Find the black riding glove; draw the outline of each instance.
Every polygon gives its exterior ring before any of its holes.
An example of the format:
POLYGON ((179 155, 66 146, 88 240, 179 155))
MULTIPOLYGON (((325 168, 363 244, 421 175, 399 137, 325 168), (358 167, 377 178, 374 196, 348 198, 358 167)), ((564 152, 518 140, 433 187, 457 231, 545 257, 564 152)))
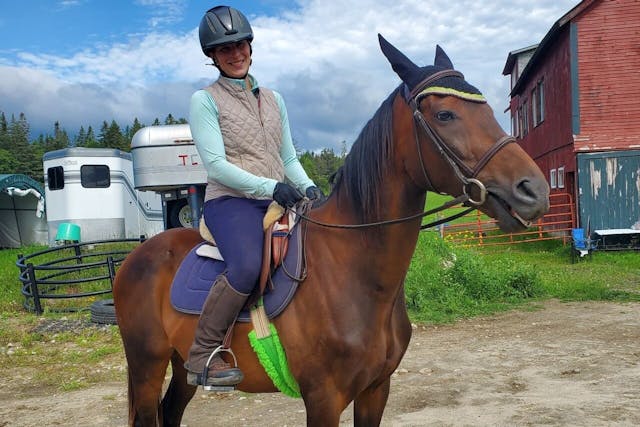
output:
POLYGON ((273 194, 273 198, 277 203, 286 208, 290 208, 303 198, 303 196, 301 192, 290 185, 282 182, 278 182, 275 187, 273 194))
POLYGON ((311 186, 307 188, 305 192, 307 197, 311 200, 322 200, 326 197, 325 196, 321 189, 320 189, 316 186, 311 186))

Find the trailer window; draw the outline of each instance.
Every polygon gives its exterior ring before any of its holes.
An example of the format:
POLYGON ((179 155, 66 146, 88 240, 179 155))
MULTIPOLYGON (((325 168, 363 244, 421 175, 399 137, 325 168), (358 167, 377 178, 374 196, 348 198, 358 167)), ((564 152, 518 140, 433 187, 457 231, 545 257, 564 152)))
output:
POLYGON ((110 171, 108 166, 104 165, 83 165, 80 170, 81 174, 81 183, 82 187, 87 188, 108 188, 110 185, 110 171))
POLYGON ((53 191, 54 190, 59 190, 64 188, 64 171, 62 166, 52 167, 47 169, 47 183, 49 190, 53 191))

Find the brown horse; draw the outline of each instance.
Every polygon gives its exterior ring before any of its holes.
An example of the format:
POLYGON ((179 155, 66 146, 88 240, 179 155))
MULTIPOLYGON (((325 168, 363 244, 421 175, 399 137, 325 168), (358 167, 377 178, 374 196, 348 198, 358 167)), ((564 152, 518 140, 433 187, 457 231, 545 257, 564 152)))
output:
MULTIPOLYGON (((421 222, 415 214, 423 211, 427 189, 458 196, 466 191, 483 212, 497 219, 505 231, 523 230, 525 221, 539 218, 548 208, 548 186, 542 173, 528 155, 501 129, 483 98, 453 67, 439 46, 434 66, 418 67, 381 37, 382 49, 403 82, 381 105, 354 144, 326 202, 309 212, 310 220, 333 224, 363 224, 408 217, 405 221, 360 229, 330 228, 307 221, 306 249, 308 273, 289 306, 273 320, 305 404, 308 426, 337 426, 342 412, 353 400, 355 426, 379 426, 390 389, 390 377, 400 362, 411 338, 411 329, 405 305, 403 284, 418 238, 421 222)), ((172 229, 155 236, 136 248, 126 259, 117 274, 113 290, 117 316, 128 364, 129 424, 179 426, 184 410, 197 388, 187 384, 184 363, 199 317, 176 312, 169 301, 170 285, 183 257, 202 239, 196 230, 172 229), (162 388, 169 360, 173 376, 163 397, 162 388)), ((231 344, 245 377, 237 389, 248 392, 277 392, 258 361, 247 339, 252 324, 236 323, 231 344)))

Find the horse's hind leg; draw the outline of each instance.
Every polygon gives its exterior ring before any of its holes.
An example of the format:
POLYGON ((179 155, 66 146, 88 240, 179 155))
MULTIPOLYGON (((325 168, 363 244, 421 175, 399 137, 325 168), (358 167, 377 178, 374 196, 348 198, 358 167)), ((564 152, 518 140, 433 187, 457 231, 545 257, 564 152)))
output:
POLYGON ((179 427, 186 407, 189 402, 195 393, 197 387, 187 384, 186 379, 186 370, 183 365, 184 361, 177 352, 174 352, 171 358, 172 372, 172 377, 169 385, 162 400, 163 427, 168 427, 175 426, 179 427))
POLYGON ((359 427, 379 426, 388 397, 390 386, 390 377, 381 383, 366 389, 358 395, 354 401, 354 426, 359 427))
POLYGON ((161 416, 159 403, 164 379, 170 356, 169 352, 163 357, 149 358, 133 361, 128 358, 129 370, 129 395, 130 405, 129 424, 133 426, 155 426, 160 425, 161 416))

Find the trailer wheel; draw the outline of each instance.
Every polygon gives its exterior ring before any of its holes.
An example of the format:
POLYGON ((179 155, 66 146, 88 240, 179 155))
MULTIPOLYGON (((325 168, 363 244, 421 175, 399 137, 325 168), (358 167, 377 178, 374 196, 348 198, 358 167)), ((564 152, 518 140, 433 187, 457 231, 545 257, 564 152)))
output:
POLYGON ((186 199, 179 199, 172 204, 169 213, 169 224, 170 228, 179 228, 177 227, 192 228, 191 209, 186 199))
POLYGON ((91 317, 91 321, 95 323, 102 324, 117 324, 115 312, 115 308, 113 299, 97 300, 90 307, 91 317))

